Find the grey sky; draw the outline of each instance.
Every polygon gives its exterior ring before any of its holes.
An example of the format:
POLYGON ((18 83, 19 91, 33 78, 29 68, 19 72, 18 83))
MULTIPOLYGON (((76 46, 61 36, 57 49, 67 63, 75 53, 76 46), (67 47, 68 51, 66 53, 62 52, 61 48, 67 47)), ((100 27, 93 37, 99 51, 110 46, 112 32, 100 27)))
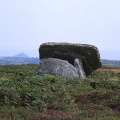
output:
POLYGON ((39 45, 45 42, 65 42, 76 43, 91 44, 97 46, 103 59, 116 59, 120 60, 120 12, 120 0, 0 0, 0 56, 6 56, 10 55, 11 56, 23 52, 29 56, 38 57, 38 51, 39 45))

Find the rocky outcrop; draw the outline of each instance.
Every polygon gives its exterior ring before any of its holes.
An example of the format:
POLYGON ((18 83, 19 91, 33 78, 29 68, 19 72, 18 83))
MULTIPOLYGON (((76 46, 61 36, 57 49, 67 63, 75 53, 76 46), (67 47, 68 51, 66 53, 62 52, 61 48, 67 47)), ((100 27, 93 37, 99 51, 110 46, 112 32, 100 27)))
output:
POLYGON ((37 70, 36 74, 41 76, 45 74, 58 75, 63 76, 61 77, 76 78, 83 78, 83 79, 90 74, 95 70, 100 67, 101 67, 100 55, 98 50, 95 46, 91 45, 84 44, 80 44, 62 43, 55 43, 51 42, 49 43, 45 43, 41 45, 39 49, 40 59, 40 63, 38 71, 37 70))

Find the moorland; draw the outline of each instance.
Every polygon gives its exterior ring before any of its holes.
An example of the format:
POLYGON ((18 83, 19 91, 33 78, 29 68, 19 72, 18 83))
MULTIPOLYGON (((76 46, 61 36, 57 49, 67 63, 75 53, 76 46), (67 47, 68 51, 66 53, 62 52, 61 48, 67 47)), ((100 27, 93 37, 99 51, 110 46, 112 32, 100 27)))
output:
POLYGON ((38 69, 38 65, 32 64, 25 65, 8 65, 10 66, 2 65, 0 67, 0 120, 119 120, 120 118, 120 68, 115 68, 103 67, 95 71, 85 79, 74 79, 62 78, 58 76, 54 76, 48 75, 42 76, 42 77, 34 75, 37 69, 38 69))

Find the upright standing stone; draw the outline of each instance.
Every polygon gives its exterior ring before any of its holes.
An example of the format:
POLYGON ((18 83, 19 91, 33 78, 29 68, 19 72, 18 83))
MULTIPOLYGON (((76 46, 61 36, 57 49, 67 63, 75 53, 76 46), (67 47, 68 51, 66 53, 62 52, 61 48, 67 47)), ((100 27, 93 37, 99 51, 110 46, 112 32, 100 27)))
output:
POLYGON ((80 78, 85 79, 86 77, 85 71, 84 71, 82 63, 82 60, 78 58, 77 57, 74 61, 74 67, 77 68, 78 74, 80 78))

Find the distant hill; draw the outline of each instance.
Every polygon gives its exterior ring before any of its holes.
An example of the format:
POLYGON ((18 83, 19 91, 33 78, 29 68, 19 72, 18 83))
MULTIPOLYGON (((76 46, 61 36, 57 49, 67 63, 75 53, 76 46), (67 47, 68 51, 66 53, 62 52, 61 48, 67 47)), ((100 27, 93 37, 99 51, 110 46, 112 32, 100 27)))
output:
MULTIPOLYGON (((29 57, 25 54, 24 53, 20 53, 20 54, 15 55, 11 57, 0 57, 0 65, 14 65, 29 64, 39 64, 40 63, 40 59, 37 57, 33 58, 35 57, 29 57)), ((111 60, 101 59, 102 63, 103 68, 104 67, 119 68, 120 68, 120 60, 111 60)))
POLYGON ((28 64, 39 64, 40 61, 38 57, 34 58, 35 57, 29 58, 31 57, 27 57, 23 56, 25 57, 21 56, 23 57, 16 56, 14 57, 0 57, 0 65, 15 65, 28 64))
POLYGON ((102 62, 102 66, 114 68, 120 68, 120 60, 111 60, 103 59, 101 60, 102 62))
POLYGON ((23 58, 28 58, 27 54, 22 53, 18 54, 11 57, 23 58))

